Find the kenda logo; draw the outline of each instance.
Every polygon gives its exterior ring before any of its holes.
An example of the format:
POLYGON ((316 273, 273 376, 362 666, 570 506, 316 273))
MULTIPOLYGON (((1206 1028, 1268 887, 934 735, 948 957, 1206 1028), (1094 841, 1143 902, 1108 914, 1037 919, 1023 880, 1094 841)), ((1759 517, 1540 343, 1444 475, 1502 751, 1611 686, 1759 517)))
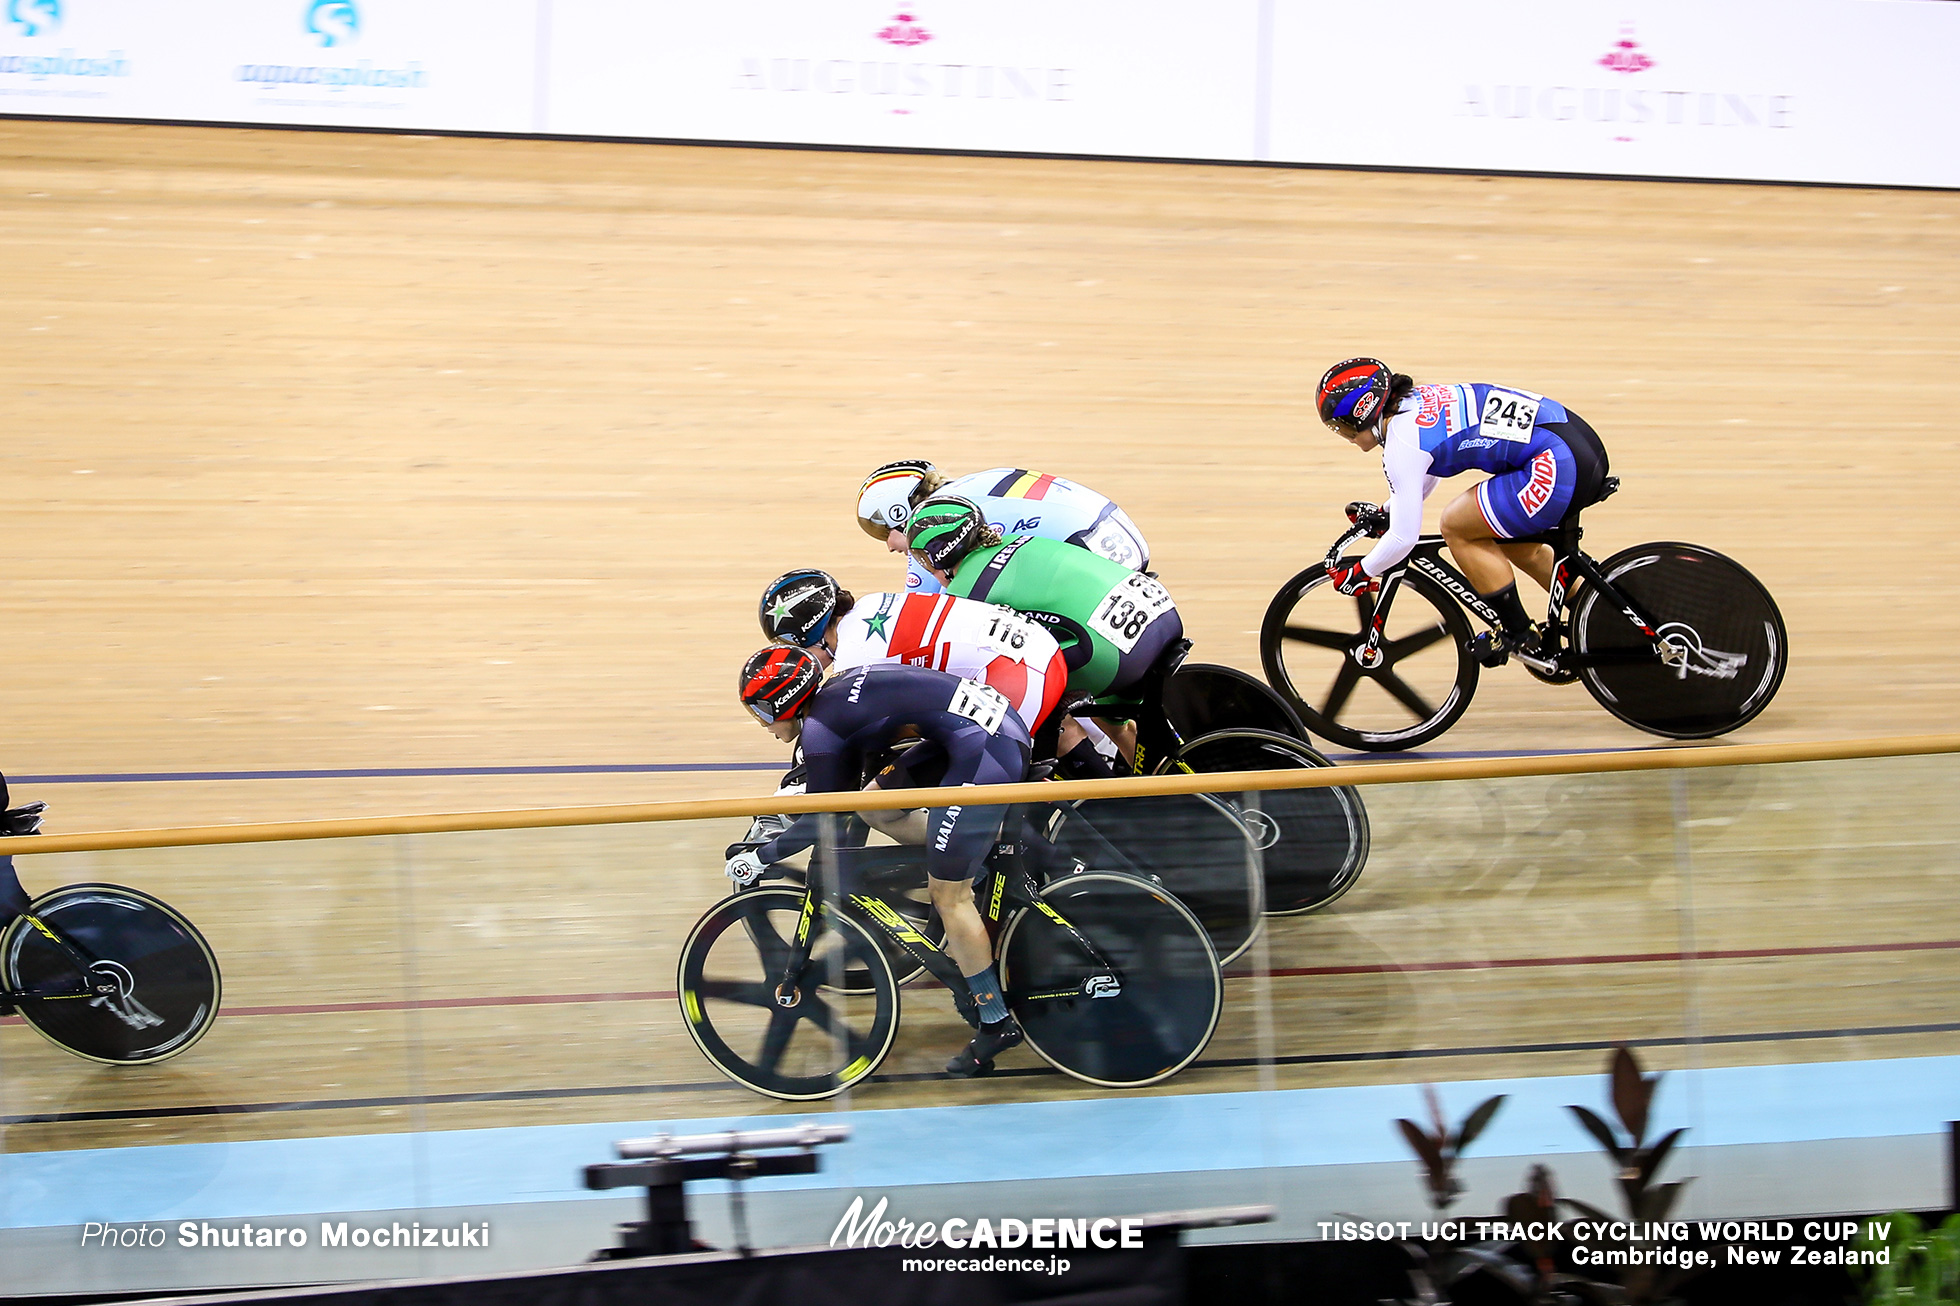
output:
POLYGON ((60 0, 9 0, 6 11, 7 25, 15 34, 28 37, 50 35, 60 27, 62 16, 60 0))
POLYGON ((360 32, 360 21, 357 9, 352 0, 312 0, 306 11, 304 28, 317 44, 325 48, 335 48, 351 44, 358 39, 360 32))
POLYGON ((951 1218, 938 1222, 888 1218, 889 1199, 882 1197, 867 1213, 862 1195, 856 1196, 833 1232, 829 1245, 859 1248, 899 1246, 910 1249, 926 1249, 941 1246, 957 1251, 977 1248, 1053 1250, 1138 1248, 1142 1246, 1142 1220, 1109 1218, 951 1218))

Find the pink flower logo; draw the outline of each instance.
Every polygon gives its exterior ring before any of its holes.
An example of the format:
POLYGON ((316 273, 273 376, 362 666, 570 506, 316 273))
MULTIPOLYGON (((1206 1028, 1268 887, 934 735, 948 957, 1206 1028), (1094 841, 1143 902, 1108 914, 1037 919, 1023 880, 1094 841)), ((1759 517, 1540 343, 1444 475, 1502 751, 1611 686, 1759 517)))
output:
POLYGON ((1643 72, 1654 66, 1655 61, 1638 49, 1638 43, 1632 37, 1633 27, 1629 24, 1622 26, 1621 38, 1608 53, 1598 60, 1599 65, 1619 73, 1628 74, 1643 72))
POLYGON ((914 22, 914 15, 904 12, 897 13, 893 22, 877 33, 878 39, 897 46, 906 47, 918 46, 932 39, 931 33, 914 22))

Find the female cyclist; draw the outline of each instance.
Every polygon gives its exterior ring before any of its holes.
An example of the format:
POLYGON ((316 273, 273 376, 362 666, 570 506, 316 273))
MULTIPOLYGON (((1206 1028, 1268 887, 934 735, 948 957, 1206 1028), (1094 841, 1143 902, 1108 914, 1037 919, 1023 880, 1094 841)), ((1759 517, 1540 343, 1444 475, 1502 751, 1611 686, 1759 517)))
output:
POLYGON ((1382 450, 1384 472, 1390 488, 1386 534, 1365 558, 1334 573, 1333 580, 1344 595, 1368 588, 1409 554, 1420 536, 1423 503, 1439 480, 1470 471, 1489 472, 1489 478, 1454 498, 1441 515, 1441 532, 1463 573, 1503 620, 1500 633, 1483 632, 1472 643, 1472 653, 1487 665, 1501 665, 1513 651, 1529 658, 1534 648, 1535 629, 1517 594, 1512 564, 1524 569, 1541 587, 1550 587, 1553 562, 1550 546, 1516 541, 1551 528, 1601 497, 1609 461, 1599 437, 1583 419, 1556 401, 1531 391, 1483 383, 1420 386, 1377 359, 1362 357, 1337 363, 1320 379, 1315 400, 1322 421, 1361 451, 1382 450))
MULTIPOLYGON (((1070 480, 1024 469, 996 468, 949 478, 925 460, 908 460, 882 465, 867 477, 860 490, 857 513, 861 529, 895 553, 908 554, 907 530, 912 513, 931 495, 953 495, 974 502, 999 535, 1030 535, 1076 545, 1134 572, 1149 568, 1149 546, 1134 523, 1111 499, 1070 480)), ((908 555, 907 592, 928 594, 940 592, 941 583, 908 555)))

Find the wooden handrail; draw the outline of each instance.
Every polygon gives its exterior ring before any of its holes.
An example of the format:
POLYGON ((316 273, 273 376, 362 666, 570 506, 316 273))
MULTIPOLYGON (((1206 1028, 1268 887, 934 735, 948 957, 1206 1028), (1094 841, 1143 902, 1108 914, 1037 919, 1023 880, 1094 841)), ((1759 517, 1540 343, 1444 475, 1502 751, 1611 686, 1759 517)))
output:
MULTIPOLYGON (((1024 783, 984 787, 988 804, 1208 792, 1225 793, 1349 785, 1390 784, 1850 760, 1960 752, 1960 733, 1847 741, 1786 744, 1668 746, 1618 752, 1420 762, 1368 763, 1321 769, 1171 775, 1112 780, 1024 783)), ((792 798, 758 797, 632 804, 30 836, 7 839, 0 852, 15 855, 515 829, 533 829, 745 817, 768 813, 879 811, 976 802, 974 787, 900 790, 887 794, 827 794, 792 798)))

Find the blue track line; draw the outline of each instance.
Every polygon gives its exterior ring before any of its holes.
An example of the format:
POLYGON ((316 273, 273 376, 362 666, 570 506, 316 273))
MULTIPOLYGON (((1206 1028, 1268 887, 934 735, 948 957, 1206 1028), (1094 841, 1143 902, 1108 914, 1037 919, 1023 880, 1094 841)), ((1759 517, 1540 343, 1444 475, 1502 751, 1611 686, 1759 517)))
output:
MULTIPOLYGON (((787 767, 786 761, 700 762, 636 764, 585 764, 518 766, 398 767, 278 770, 236 770, 13 775, 8 778, 11 785, 50 784, 126 784, 188 782, 333 779, 604 774, 647 774, 759 771, 779 771, 787 767)), ((1411 762, 1654 751, 1645 745, 1613 749, 1478 750, 1445 752, 1353 753, 1327 754, 1338 763, 1411 762)))

